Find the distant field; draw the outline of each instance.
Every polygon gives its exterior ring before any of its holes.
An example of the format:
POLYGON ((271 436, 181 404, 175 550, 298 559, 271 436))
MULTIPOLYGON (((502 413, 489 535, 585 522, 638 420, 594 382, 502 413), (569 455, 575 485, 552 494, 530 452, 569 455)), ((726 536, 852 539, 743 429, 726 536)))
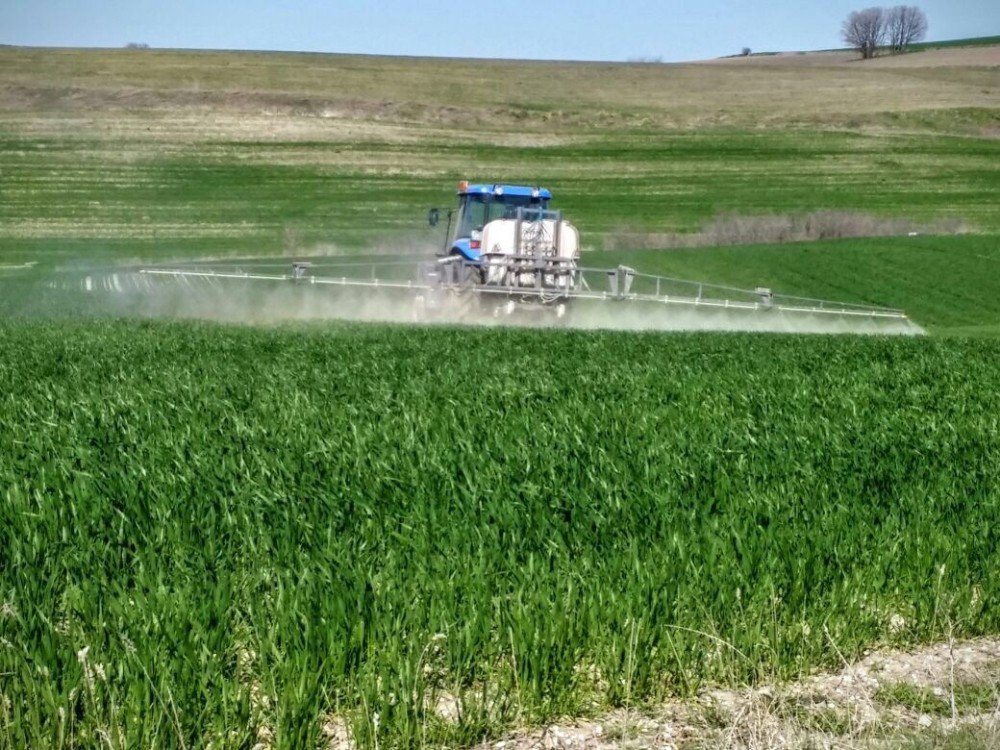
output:
POLYGON ((807 212, 817 207, 865 212, 917 221, 958 221, 978 230, 1000 230, 1000 183, 987 164, 1000 158, 1000 141, 932 135, 862 135, 839 132, 710 131, 702 132, 582 137, 548 145, 509 145, 450 142, 443 133, 428 133, 420 143, 360 140, 330 133, 325 142, 230 141, 162 144, 155 141, 12 136, 0 140, 0 167, 5 175, 0 215, 0 247, 7 253, 54 246, 58 240, 91 240, 91 252, 99 257, 123 248, 129 256, 189 255, 204 252, 262 253, 417 245, 434 241, 423 225, 426 207, 452 205, 457 178, 478 175, 553 186, 559 203, 581 228, 587 248, 602 248, 606 235, 621 231, 689 232, 721 212, 756 214, 807 212))
POLYGON ((0 48, 3 69, 0 101, 12 111, 97 113, 158 110, 163 113, 199 110, 312 114, 329 119, 371 119, 395 124, 425 123, 536 131, 573 128, 751 126, 795 123, 840 125, 851 116, 948 108, 997 107, 1000 97, 989 59, 941 72, 940 76, 886 74, 871 66, 787 66, 782 70, 740 72, 709 65, 495 61, 278 53, 192 52, 150 50, 52 50, 0 48))
POLYGON ((969 47, 992 46, 1000 45, 1000 36, 985 36, 971 38, 937 41, 923 42, 911 45, 910 49, 914 51, 943 48, 958 47, 969 47))
POLYGON ((981 232, 1000 229, 1000 187, 994 165, 1000 158, 1000 88, 991 68, 972 65, 928 71, 771 66, 750 69, 706 66, 457 61, 294 54, 8 49, 0 50, 0 255, 56 251, 60 241, 86 244, 88 257, 310 252, 425 247, 434 240, 420 227, 426 207, 451 203, 453 182, 464 177, 549 184, 583 231, 587 247, 602 248, 609 233, 624 231, 690 232, 720 212, 791 213, 822 209, 859 210, 920 221, 961 220, 981 232))

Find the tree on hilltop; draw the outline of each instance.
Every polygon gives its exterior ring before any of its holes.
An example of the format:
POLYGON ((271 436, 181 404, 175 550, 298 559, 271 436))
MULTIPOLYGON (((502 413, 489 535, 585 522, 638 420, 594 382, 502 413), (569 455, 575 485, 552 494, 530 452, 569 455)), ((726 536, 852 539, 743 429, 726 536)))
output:
POLYGON ((926 36, 928 25, 926 16, 922 10, 914 6, 899 5, 887 10, 887 34, 890 47, 895 52, 903 52, 909 45, 923 40, 926 36))
POLYGON ((886 13, 882 8, 872 7, 859 11, 853 11, 843 23, 842 28, 842 35, 845 42, 861 53, 864 60, 874 57, 879 47, 884 45, 887 31, 886 13))

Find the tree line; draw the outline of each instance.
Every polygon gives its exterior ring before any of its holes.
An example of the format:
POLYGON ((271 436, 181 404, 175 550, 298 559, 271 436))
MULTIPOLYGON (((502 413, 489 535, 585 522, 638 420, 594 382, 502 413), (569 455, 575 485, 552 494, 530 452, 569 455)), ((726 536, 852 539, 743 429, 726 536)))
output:
POLYGON ((899 5, 891 8, 873 7, 851 13, 843 23, 842 34, 844 41, 859 52, 865 60, 875 56, 881 48, 895 53, 904 52, 911 44, 921 41, 926 35, 928 25, 926 16, 922 10, 914 6, 899 5))

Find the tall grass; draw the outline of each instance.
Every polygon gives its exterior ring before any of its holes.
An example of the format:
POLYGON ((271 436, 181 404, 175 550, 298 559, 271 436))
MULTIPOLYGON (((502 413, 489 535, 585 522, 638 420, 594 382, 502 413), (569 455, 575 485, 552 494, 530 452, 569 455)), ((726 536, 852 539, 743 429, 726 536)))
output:
POLYGON ((879 643, 937 638, 956 622, 959 633, 995 632, 999 624, 1000 429, 996 343, 721 336, 677 336, 371 328, 253 330, 189 324, 7 323, 0 324, 0 740, 4 747, 189 747, 310 746, 346 731, 364 746, 386 748, 478 741, 510 725, 694 692, 704 685, 789 676, 879 643))

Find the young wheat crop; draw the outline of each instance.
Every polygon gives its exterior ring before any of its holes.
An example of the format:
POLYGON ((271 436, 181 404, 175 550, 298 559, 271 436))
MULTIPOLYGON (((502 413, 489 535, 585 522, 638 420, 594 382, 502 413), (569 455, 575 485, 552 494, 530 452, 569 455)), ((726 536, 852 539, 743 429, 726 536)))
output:
POLYGON ((690 693, 709 683, 736 684, 792 675, 876 644, 993 631, 1000 625, 1000 543, 996 521, 1000 507, 1000 344, 986 341, 714 336, 360 327, 255 330, 196 324, 0 322, 0 745, 8 747, 250 747, 308 747, 346 729, 363 746, 386 748, 478 741, 514 724, 690 693))

